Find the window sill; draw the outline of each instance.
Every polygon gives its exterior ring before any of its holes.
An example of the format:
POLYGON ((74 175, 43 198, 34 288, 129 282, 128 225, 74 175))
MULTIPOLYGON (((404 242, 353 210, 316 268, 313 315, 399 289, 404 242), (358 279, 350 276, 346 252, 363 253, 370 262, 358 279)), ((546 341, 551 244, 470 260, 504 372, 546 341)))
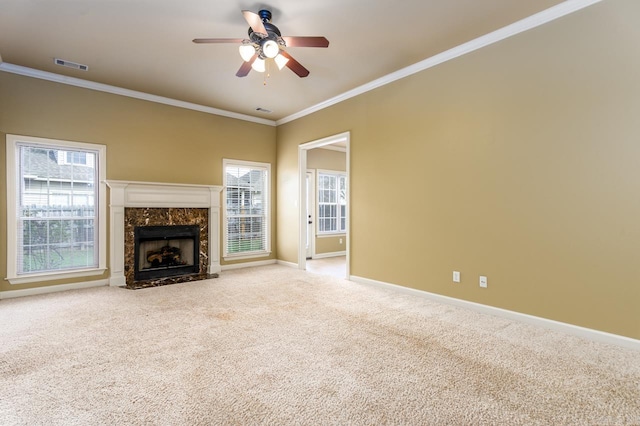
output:
POLYGON ((342 232, 337 232, 333 233, 327 233, 317 234, 316 237, 319 238, 323 238, 342 237, 346 237, 346 233, 342 232))
POLYGON ((223 260, 227 261, 242 260, 262 257, 266 257, 270 256, 271 252, 269 251, 265 251, 263 252, 256 252, 236 254, 228 254, 223 256, 223 260))
POLYGON ((84 277, 101 275, 108 269, 104 268, 98 268, 94 269, 88 269, 71 271, 51 272, 36 274, 32 274, 15 277, 7 277, 6 280, 13 285, 56 280, 72 278, 84 277))

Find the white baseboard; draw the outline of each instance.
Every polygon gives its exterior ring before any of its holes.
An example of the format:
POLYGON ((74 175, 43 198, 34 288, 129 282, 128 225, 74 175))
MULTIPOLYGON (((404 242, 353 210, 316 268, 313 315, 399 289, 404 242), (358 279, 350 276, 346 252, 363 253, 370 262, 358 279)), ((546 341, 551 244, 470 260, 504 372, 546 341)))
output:
POLYGON ((289 262, 281 260, 277 260, 277 264, 285 266, 294 268, 298 268, 298 264, 297 263, 289 262))
POLYGON ((92 281, 68 284, 54 285, 27 289, 4 291, 0 292, 0 299, 5 299, 28 296, 58 292, 72 290, 96 287, 107 286, 109 285, 109 279, 103 279, 101 280, 96 280, 92 281))
POLYGON ((317 259, 328 258, 333 257, 346 256, 346 251, 342 251, 338 252, 332 252, 317 254, 313 255, 312 259, 317 259))
POLYGON ((392 289, 407 294, 423 297, 442 303, 469 309, 484 313, 538 326, 562 332, 591 340, 637 350, 640 350, 640 340, 565 323, 508 310, 454 298, 394 284, 374 280, 352 275, 349 280, 360 284, 369 285, 381 288, 392 289))
POLYGON ((221 271, 238 269, 253 267, 270 265, 276 264, 276 259, 270 259, 272 260, 257 261, 240 263, 224 265, 221 266, 221 271))

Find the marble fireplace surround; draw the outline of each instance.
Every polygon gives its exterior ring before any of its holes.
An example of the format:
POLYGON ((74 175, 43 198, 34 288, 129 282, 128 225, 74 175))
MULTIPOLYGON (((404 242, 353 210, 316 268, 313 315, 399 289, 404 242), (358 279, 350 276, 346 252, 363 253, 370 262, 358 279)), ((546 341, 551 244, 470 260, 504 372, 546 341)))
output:
POLYGON ((125 207, 139 208, 208 208, 208 256, 207 273, 211 275, 221 272, 219 249, 220 245, 220 193, 223 186, 147 182, 112 180, 104 181, 110 187, 110 230, 109 234, 110 250, 110 277, 109 282, 111 286, 126 286, 125 267, 125 207))

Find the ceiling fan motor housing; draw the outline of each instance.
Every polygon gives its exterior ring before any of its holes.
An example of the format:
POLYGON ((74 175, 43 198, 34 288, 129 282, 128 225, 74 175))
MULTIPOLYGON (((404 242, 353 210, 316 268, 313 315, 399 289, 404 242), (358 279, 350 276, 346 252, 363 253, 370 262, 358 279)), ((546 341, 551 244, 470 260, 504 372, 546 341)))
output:
MULTIPOLYGON (((279 29, 273 24, 269 22, 264 22, 263 24, 267 32, 267 38, 275 39, 277 37, 281 37, 281 33, 279 29)), ((256 33, 249 26, 248 31, 249 38, 253 41, 258 41, 262 38, 256 33)))
POLYGON ((282 39, 280 29, 270 22, 272 15, 270 11, 266 10, 260 10, 258 14, 262 20, 264 27, 267 32, 267 37, 263 37, 258 33, 256 33, 250 26, 248 30, 248 34, 250 41, 256 45, 256 49, 258 50, 260 59, 261 57, 263 59, 268 56, 264 54, 263 49, 264 44, 270 40, 272 40, 280 46, 285 47, 287 43, 282 39))

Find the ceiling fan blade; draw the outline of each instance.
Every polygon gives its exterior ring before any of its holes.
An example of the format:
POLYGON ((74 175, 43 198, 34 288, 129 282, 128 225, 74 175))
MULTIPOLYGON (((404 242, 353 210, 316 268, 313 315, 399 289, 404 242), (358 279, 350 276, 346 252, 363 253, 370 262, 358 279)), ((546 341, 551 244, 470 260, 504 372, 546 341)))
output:
POLYGON ((280 54, 290 60, 285 65, 289 68, 300 77, 303 78, 308 76, 310 72, 290 55, 285 51, 281 50, 280 54))
POLYGON ((242 43, 243 39, 239 38, 198 38, 193 40, 194 43, 242 43))
POLYGON ((248 61, 243 63, 238 71, 237 70, 236 76, 239 77, 246 77, 250 71, 251 71, 253 62, 257 59, 258 55, 256 54, 248 61))
POLYGON ((327 48, 329 45, 329 41, 325 37, 303 36, 283 36, 284 41, 288 47, 314 47, 327 48))
POLYGON ((261 18, 258 14, 247 10, 243 10, 242 13, 245 19, 254 32, 261 34, 265 37, 268 35, 267 31, 265 28, 261 18))

